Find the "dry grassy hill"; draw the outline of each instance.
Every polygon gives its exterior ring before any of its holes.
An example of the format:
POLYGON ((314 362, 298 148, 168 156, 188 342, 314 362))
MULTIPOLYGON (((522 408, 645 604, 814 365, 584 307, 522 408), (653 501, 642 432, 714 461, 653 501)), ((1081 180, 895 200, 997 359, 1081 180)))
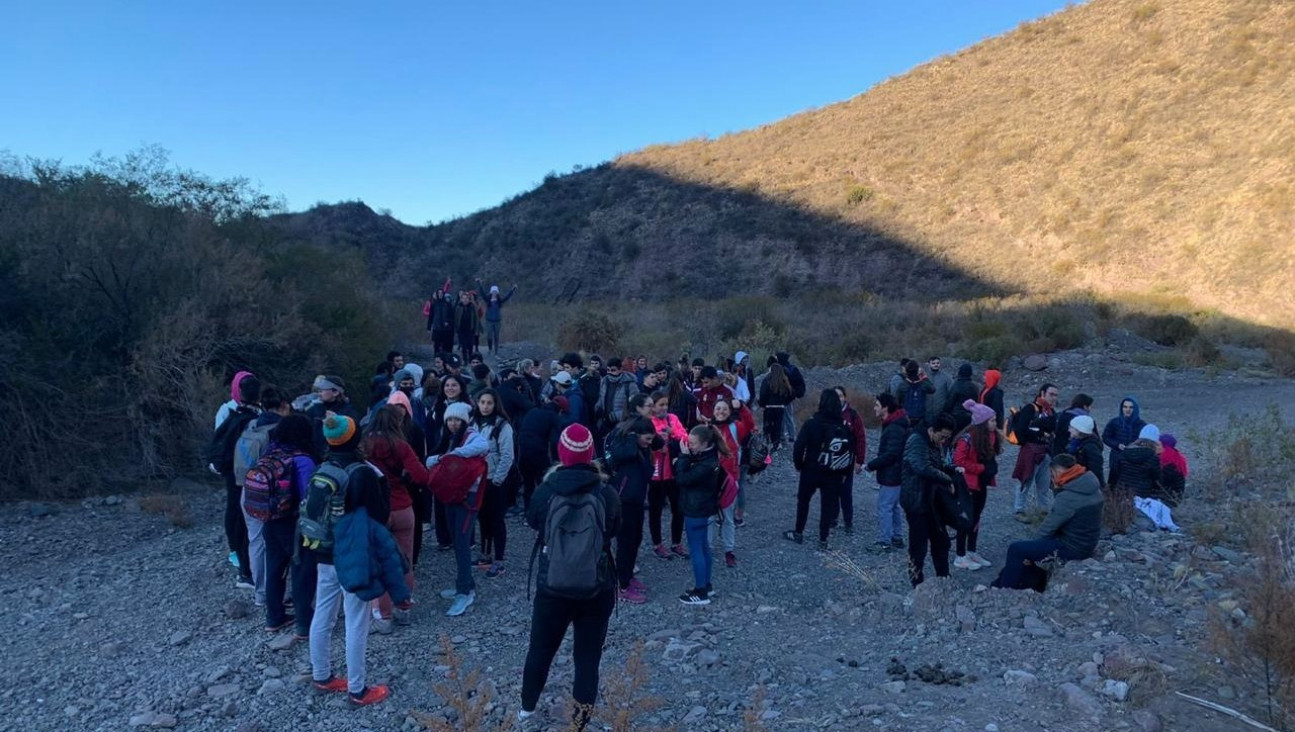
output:
POLYGON ((614 165, 644 168, 688 183, 749 191, 886 232, 1004 289, 1031 292, 1082 288, 1118 298, 1182 299, 1260 323, 1295 325, 1295 306, 1288 294, 1295 280, 1295 3, 1279 0, 1094 0, 918 68, 845 102, 725 138, 649 148, 616 160, 614 165))

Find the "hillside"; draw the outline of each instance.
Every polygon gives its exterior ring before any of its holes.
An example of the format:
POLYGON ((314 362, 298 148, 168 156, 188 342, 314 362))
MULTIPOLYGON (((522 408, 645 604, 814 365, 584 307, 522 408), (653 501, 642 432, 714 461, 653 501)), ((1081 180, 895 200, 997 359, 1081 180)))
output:
MULTIPOLYGON (((557 295, 662 298, 684 293, 724 296, 741 293, 806 294, 826 285, 899 297, 943 298, 999 292, 1091 291, 1130 304, 1213 309, 1257 323, 1295 324, 1295 307, 1283 293, 1295 284, 1295 250, 1286 245, 1295 226, 1295 105, 1295 5, 1274 0, 1094 0, 915 69, 850 100, 720 139, 651 147, 599 167, 548 178, 539 188, 493 209, 427 229, 407 227, 405 261, 417 275, 401 274, 402 290, 425 290, 428 268, 466 275, 482 271, 557 295)), ((298 216, 297 230, 332 239, 319 210, 298 216)))

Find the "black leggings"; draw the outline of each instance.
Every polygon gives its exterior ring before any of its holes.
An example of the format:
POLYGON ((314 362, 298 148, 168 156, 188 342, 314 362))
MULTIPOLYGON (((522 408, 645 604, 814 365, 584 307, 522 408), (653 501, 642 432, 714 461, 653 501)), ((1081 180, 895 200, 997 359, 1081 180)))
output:
POLYGON ((840 503, 840 496, 844 483, 839 479, 807 479, 802 477, 798 491, 795 533, 802 534, 807 523, 810 501, 816 490, 820 495, 819 541, 827 541, 830 529, 837 519, 840 503))
POLYGON ((852 470, 847 476, 841 488, 839 500, 841 515, 845 527, 852 527, 854 518, 853 503, 853 487, 855 474, 852 470))
POLYGON ((983 488, 976 491, 969 491, 973 501, 973 525, 970 531, 958 531, 956 539, 956 553, 958 557, 965 556, 967 551, 976 552, 981 517, 986 504, 987 496, 987 490, 983 488))
POLYGON ((505 497, 507 489, 502 485, 497 485, 490 481, 486 481, 484 498, 478 516, 481 528, 481 543, 482 553, 489 558, 493 548, 493 559, 499 563, 504 560, 507 538, 505 497))
POLYGON ((576 729, 584 729, 597 696, 599 681, 599 668, 610 616, 614 608, 617 595, 609 588, 594 598, 587 600, 573 600, 550 596, 542 590, 536 593, 534 602, 529 647, 524 667, 522 693, 522 709, 534 712, 547 679, 552 662, 562 643, 568 627, 573 629, 572 647, 574 671, 572 695, 578 707, 574 720, 576 729))
POLYGON ((224 526, 229 549, 235 553, 239 562, 238 572, 242 578, 251 578, 251 561, 249 555, 249 535, 241 504, 242 488, 236 485, 234 475, 231 473, 224 476, 227 500, 224 521, 224 526))
POLYGON ((670 529, 671 545, 678 545, 682 542, 684 518, 680 506, 680 493, 677 481, 671 480, 649 482, 648 500, 649 514, 649 529, 653 545, 662 545, 662 532, 661 523, 665 506, 668 501, 671 510, 670 529))
POLYGON ((620 589, 627 588, 633 576, 639 548, 642 542, 644 517, 644 508, 641 500, 637 501, 623 501, 621 508, 621 522, 616 544, 616 567, 620 589))
POLYGON ((263 532, 266 547, 265 566, 266 627, 276 627, 282 624, 287 616, 283 601, 288 591, 287 579, 294 549, 295 533, 297 520, 294 515, 265 522, 263 532))
POLYGON ((538 486, 542 481, 545 473, 549 468, 548 463, 533 463, 524 461, 521 465, 523 507, 529 509, 531 498, 538 486))
POLYGON ((924 567, 929 543, 932 564, 938 577, 949 577, 949 557, 950 541, 944 526, 937 521, 932 511, 928 510, 920 514, 904 511, 909 528, 909 542, 908 549, 910 582, 915 587, 924 581, 924 567))
POLYGON ((426 488, 419 488, 411 494, 415 518, 412 564, 417 566, 423 542, 424 524, 432 520, 433 507, 431 496, 426 488))

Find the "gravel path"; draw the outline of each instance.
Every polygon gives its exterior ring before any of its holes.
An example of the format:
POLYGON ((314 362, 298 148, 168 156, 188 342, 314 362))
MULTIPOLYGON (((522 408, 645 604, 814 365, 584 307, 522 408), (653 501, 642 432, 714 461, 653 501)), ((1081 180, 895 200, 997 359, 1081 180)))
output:
MULTIPOLYGON (((1015 730, 1236 729, 1231 721, 1173 699, 1179 689, 1252 710, 1253 699, 1219 700, 1223 681, 1202 646, 1207 606, 1227 597, 1223 579, 1245 557, 1194 545, 1189 535, 1142 534, 1102 545, 1097 559, 1064 567, 1046 595, 984 590, 997 568, 956 575, 909 592, 904 554, 870 555, 876 496, 869 476, 856 485, 857 535, 833 538, 833 557, 779 539, 794 514, 795 475, 777 463, 750 489, 748 526, 738 530, 738 569, 716 568, 717 602, 706 608, 683 607, 674 598, 690 581, 687 562, 640 558, 651 601, 643 606, 621 606, 613 619, 603 668, 605 683, 623 676, 627 658, 641 641, 647 681, 636 718, 639 728, 741 729, 750 717, 769 729, 1015 730), (964 673, 959 685, 923 682, 918 666, 964 673), (886 672, 893 657, 907 667, 909 679, 886 672), (843 557, 859 565, 855 575, 829 565, 843 557), (1174 567, 1186 561, 1193 569, 1178 582, 1174 567)), ((419 568, 414 625, 370 640, 369 678, 392 684, 392 698, 374 708, 351 710, 341 697, 323 698, 309 691, 305 648, 270 649, 259 612, 242 618, 251 594, 233 589, 220 519, 224 498, 215 486, 175 481, 196 517, 193 528, 176 529, 129 497, 60 505, 22 504, 0 508, 1 608, 0 730, 118 730, 147 725, 190 730, 345 730, 413 727, 410 710, 446 713, 432 687, 446 678, 439 638, 447 636, 466 667, 482 669, 497 699, 493 720, 510 719, 516 708, 529 622, 525 570, 532 534, 513 522, 509 573, 498 580, 479 579, 478 603, 464 618, 449 619, 434 591, 452 584, 452 558, 431 550, 419 568)), ((1130 384, 1149 419, 1178 434, 1222 425, 1230 410, 1254 411, 1271 402, 1295 404, 1295 384, 1226 374, 1173 373, 1073 354, 1060 358, 1047 372, 1067 397, 1081 384, 1097 397, 1100 426, 1130 384)), ((990 494, 981 553, 998 561, 1007 543, 1031 531, 1011 518, 1010 492, 1001 488, 990 494)), ((885 382, 890 366, 862 366, 838 371, 808 369, 811 386, 839 382, 872 392, 885 382)), ((542 706, 554 721, 570 683, 570 663, 560 656, 542 706)), ((1013 370, 1007 374, 1008 390, 1027 391, 1046 375, 1013 370)))

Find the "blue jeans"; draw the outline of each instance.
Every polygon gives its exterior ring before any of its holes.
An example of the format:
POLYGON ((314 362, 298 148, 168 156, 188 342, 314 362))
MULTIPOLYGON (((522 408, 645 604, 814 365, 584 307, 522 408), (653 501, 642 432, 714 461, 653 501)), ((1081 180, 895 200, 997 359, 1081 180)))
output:
POLYGON ((474 591, 475 587, 471 557, 473 529, 476 513, 462 504, 446 505, 446 514, 453 541, 457 570, 455 590, 457 594, 466 595, 474 591))
POLYGON ((1027 581, 1027 568, 1024 564, 1025 560, 1037 562, 1055 554, 1063 560, 1068 561, 1082 558, 1063 548, 1061 542, 1057 539, 1048 538, 1013 542, 1008 548, 1003 568, 992 586, 1011 589, 1028 589, 1032 587, 1027 581))
POLYGON ((708 528, 711 522, 711 518, 699 518, 684 516, 684 527, 694 575, 695 589, 704 589, 710 586, 713 560, 708 542, 708 528))
POLYGON ((903 514, 899 504, 901 486, 889 486, 881 485, 878 494, 878 514, 879 528, 878 541, 889 544, 896 537, 903 538, 904 532, 903 514))

